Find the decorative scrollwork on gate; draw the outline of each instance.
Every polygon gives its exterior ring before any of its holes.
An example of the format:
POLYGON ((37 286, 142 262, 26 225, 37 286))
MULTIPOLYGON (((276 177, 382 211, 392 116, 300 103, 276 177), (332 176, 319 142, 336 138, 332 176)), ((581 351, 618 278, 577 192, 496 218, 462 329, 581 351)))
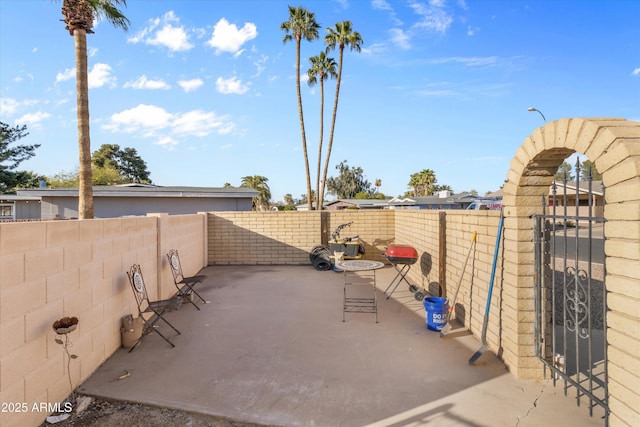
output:
POLYGON ((577 270, 571 266, 566 268, 565 274, 566 282, 565 292, 566 292, 565 306, 566 322, 567 329, 573 332, 577 332, 580 338, 585 339, 589 337, 589 304, 587 290, 589 279, 587 272, 581 269, 577 270))

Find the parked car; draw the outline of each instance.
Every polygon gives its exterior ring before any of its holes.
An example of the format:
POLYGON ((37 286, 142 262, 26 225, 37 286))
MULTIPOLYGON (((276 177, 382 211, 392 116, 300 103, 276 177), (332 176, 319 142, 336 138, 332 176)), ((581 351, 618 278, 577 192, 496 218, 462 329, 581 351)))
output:
POLYGON ((469 210, 499 210, 503 207, 501 201, 475 201, 469 205, 466 209, 469 210))

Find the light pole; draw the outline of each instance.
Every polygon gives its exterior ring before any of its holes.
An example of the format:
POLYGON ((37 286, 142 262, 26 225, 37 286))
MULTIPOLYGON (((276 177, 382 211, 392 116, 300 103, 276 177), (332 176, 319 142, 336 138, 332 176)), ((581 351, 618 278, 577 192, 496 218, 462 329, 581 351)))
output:
POLYGON ((539 110, 533 107, 529 107, 528 110, 530 112, 538 112, 542 117, 546 124, 546 119, 542 112, 539 110))

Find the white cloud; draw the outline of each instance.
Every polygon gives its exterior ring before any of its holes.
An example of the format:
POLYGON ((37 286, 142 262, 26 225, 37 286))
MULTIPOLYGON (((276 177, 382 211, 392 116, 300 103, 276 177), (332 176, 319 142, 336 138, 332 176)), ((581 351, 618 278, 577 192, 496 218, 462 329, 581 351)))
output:
POLYGON ((453 21, 452 16, 445 9, 445 5, 444 1, 438 0, 432 0, 428 5, 414 1, 409 5, 421 18, 412 26, 417 29, 423 29, 432 32, 445 33, 448 29, 453 21))
POLYGON ((636 76, 640 75, 640 66, 639 68, 635 68, 632 73, 632 75, 636 76))
POLYGON ((392 9, 388 2, 385 0, 372 0, 371 4, 373 9, 391 11, 392 9))
POLYGON ((154 144, 163 146, 168 149, 171 150, 177 145, 180 143, 170 136, 164 136, 155 141, 154 144))
POLYGON ((38 111, 38 112, 26 114, 16 119, 14 122, 18 124, 25 124, 29 126, 37 128, 40 122, 51 117, 51 114, 38 111))
POLYGON ((468 67, 482 67, 495 66, 500 62, 498 57, 492 56, 487 57, 448 57, 435 59, 430 61, 430 63, 435 64, 455 63, 459 63, 464 65, 468 67))
POLYGON ((41 104, 41 102, 36 100, 30 99, 19 101, 12 98, 6 98, 2 97, 4 98, 0 98, 0 117, 5 117, 12 116, 18 112, 24 107, 30 107, 36 105, 41 104))
POLYGON ((182 26, 173 24, 179 24, 179 18, 175 16, 174 11, 169 11, 161 18, 156 18, 149 21, 147 26, 136 34, 128 38, 128 42, 134 44, 139 43, 143 43, 156 46, 164 46, 173 52, 180 51, 185 51, 194 47, 189 41, 189 36, 187 30, 182 26))
POLYGON ((162 89, 167 90, 172 87, 162 80, 150 80, 145 76, 147 75, 143 75, 134 81, 125 83, 123 88, 146 89, 151 89, 153 90, 158 89, 162 89))
POLYGON ((390 30, 391 38, 392 43, 402 49, 407 50, 411 48, 409 36, 401 29, 395 28, 390 30))
POLYGON ((19 102, 14 99, 10 98, 0 98, 0 117, 11 116, 15 113, 19 106, 19 102))
POLYGON ((266 68, 265 64, 266 64, 269 58, 269 57, 265 55, 261 55, 260 58, 255 61, 254 64, 256 67, 256 74, 251 77, 255 77, 253 78, 260 76, 262 73, 266 68))
MULTIPOLYGON (((98 88, 107 85, 114 86, 116 81, 115 77, 111 75, 111 68, 108 64, 100 63, 96 63, 88 73, 88 84, 89 88, 98 88)), ((71 69, 66 69, 62 72, 57 73, 55 82, 57 83, 77 78, 76 77, 76 68, 69 68, 71 69)))
POLYGON ((216 49, 216 54, 220 54, 221 52, 238 53, 244 43, 257 37, 257 28, 255 24, 246 22, 240 30, 235 24, 230 24, 225 18, 221 18, 215 25, 211 39, 206 42, 206 44, 216 49))
POLYGON ((223 79, 222 77, 218 77, 216 81, 216 89, 219 93, 226 94, 242 94, 246 93, 249 89, 248 85, 244 84, 238 79, 236 77, 232 77, 228 79, 223 79))
POLYGON ((200 79, 196 78, 197 79, 186 80, 182 80, 178 81, 178 85, 186 92, 191 92, 197 89, 202 86, 203 86, 204 82, 200 79))
POLYGON ((152 136, 158 131, 169 127, 173 116, 163 108, 151 105, 143 104, 139 104, 138 106, 112 115, 109 124, 103 126, 104 129, 114 132, 135 133, 139 133, 145 136, 152 136))
POLYGON ((227 121, 226 123, 227 118, 222 116, 217 116, 215 112, 207 112, 200 110, 194 110, 189 112, 176 115, 172 123, 173 131, 177 134, 191 135, 201 137, 206 136, 218 129, 218 133, 229 133, 227 130, 230 125, 227 121))
POLYGON ((74 68, 69 68, 71 69, 66 69, 62 72, 57 73, 55 82, 57 83, 75 78, 76 73, 76 69, 74 68))
POLYGON ((102 125, 103 129, 116 133, 126 133, 154 139, 154 144, 158 144, 169 148, 176 145, 181 141, 189 137, 204 137, 214 133, 223 135, 232 132, 237 125, 227 116, 221 116, 212 111, 194 110, 182 113, 171 113, 161 107, 145 104, 141 104, 133 108, 112 115, 108 124, 102 125))
POLYGON ((88 88, 98 88, 107 85, 114 86, 116 81, 115 77, 111 75, 111 68, 108 64, 100 63, 96 63, 88 73, 88 88))

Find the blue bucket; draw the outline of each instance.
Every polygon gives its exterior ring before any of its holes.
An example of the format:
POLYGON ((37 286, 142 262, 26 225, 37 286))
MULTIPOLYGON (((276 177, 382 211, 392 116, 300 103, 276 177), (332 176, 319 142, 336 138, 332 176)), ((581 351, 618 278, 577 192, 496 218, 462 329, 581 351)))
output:
POLYGON ((440 331, 447 322, 448 305, 445 298, 437 297, 428 297, 424 299, 424 305, 426 312, 426 325, 429 330, 436 331, 440 331))

